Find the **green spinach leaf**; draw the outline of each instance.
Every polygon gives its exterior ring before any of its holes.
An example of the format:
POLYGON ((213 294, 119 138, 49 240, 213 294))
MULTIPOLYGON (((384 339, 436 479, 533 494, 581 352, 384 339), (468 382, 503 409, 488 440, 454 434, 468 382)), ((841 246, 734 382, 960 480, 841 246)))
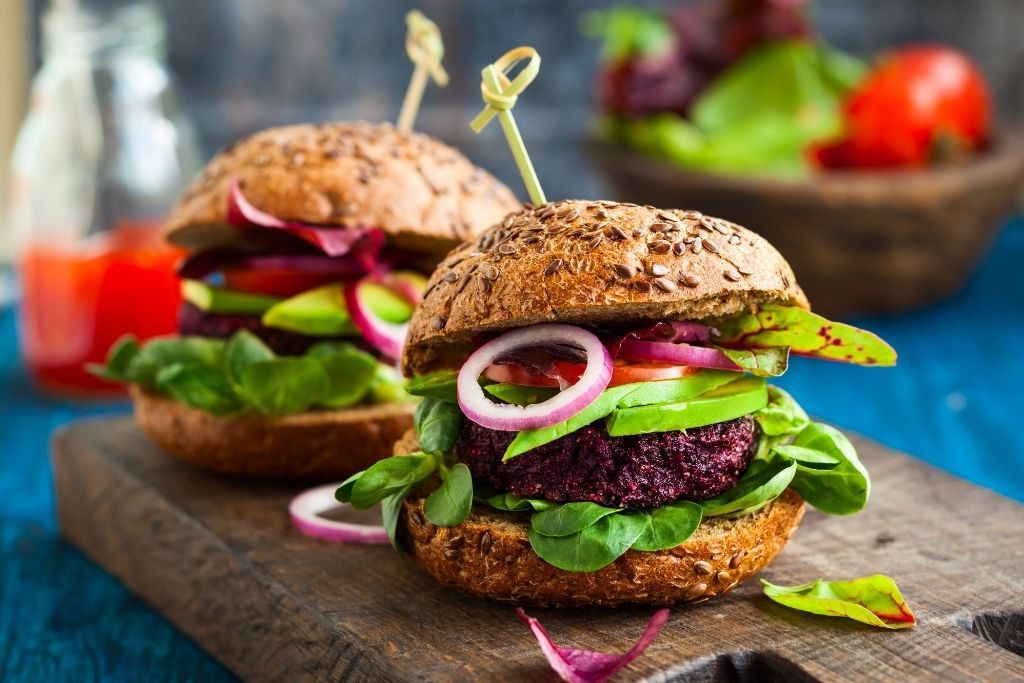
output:
POLYGON ((322 365, 311 358, 299 357, 282 357, 271 360, 257 361, 247 366, 241 376, 241 392, 250 406, 266 416, 279 416, 301 412, 320 401, 327 392, 330 382, 322 365))
POLYGON ((461 523, 468 517, 473 503, 473 484, 471 475, 467 465, 457 462, 447 474, 443 476, 441 485, 430 494, 426 500, 424 507, 424 514, 431 523, 439 526, 450 527, 461 523))
POLYGON ((384 498, 380 501, 381 507, 382 524, 391 542, 393 548, 401 554, 403 551, 398 542, 396 533, 398 520, 405 500, 414 487, 414 483, 400 488, 384 498))
POLYGON ((356 482, 365 474, 365 469, 352 475, 341 483, 335 493, 335 498, 340 502, 348 503, 351 499, 351 492, 356 482))
POLYGON ((169 337, 149 340, 128 362, 126 374, 131 380, 147 390, 157 390, 157 376, 163 369, 178 363, 194 365, 201 365, 216 369, 221 369, 225 344, 223 340, 198 337, 169 337))
MULTIPOLYGON (((823 458, 831 458, 839 462, 828 469, 821 469, 818 463, 806 464, 795 462, 797 469, 791 485, 812 506, 828 514, 847 515, 858 512, 864 508, 870 495, 870 480, 866 469, 860 461, 852 444, 843 434, 831 426, 819 423, 813 423, 796 435, 791 446, 821 453, 823 458)), ((807 457, 805 451, 792 451, 807 457)), ((776 452, 780 452, 780 448, 776 447, 776 452)), ((785 450, 780 453, 785 456, 785 450)))
POLYGON ((547 501, 535 499, 523 499, 511 493, 492 492, 477 499, 496 509, 509 512, 517 512, 530 510, 539 511, 550 509, 558 504, 547 501))
POLYGON ((811 423, 806 413, 792 397, 792 396, 783 390, 772 386, 768 386, 769 404, 755 413, 754 417, 765 435, 774 436, 796 434, 811 423))
POLYGON ((349 502, 357 509, 367 509, 394 494, 427 479, 437 470, 438 462, 434 455, 427 453, 416 453, 402 456, 395 456, 377 462, 360 475, 356 481, 347 488, 348 480, 338 489, 336 496, 343 502, 349 502))
POLYGON ((233 335, 227 343, 225 349, 225 363, 229 380, 237 387, 241 386, 241 378, 245 369, 254 363, 274 360, 276 355, 261 339, 248 330, 242 329, 233 335))
POLYGON ((457 403, 457 383, 458 371, 442 370, 410 378, 406 383, 405 390, 411 395, 430 398, 451 403, 457 403))
POLYGON ((596 571, 609 564, 626 552, 644 532, 645 522, 641 517, 627 514, 609 514, 576 533, 564 536, 544 536, 531 527, 528 538, 535 553, 551 565, 567 571, 582 572, 596 571))
POLYGON ((450 453, 458 436, 463 415, 457 405, 431 398, 424 398, 417 407, 414 414, 414 422, 419 438, 421 448, 428 452, 450 453))
POLYGON ((214 368, 195 361, 173 363, 165 367, 157 373, 154 379, 155 389, 186 405, 220 416, 238 411, 242 406, 230 384, 221 372, 214 368))
POLYGON ((531 527, 534 532, 546 536, 568 536, 579 532, 588 527, 593 525, 605 516, 619 512, 621 508, 609 508, 590 502, 570 502, 554 506, 546 510, 535 513, 531 518, 531 527))
POLYGON ((307 351, 306 357, 316 359, 323 367, 329 382, 327 390, 318 403, 326 408, 339 409, 347 408, 359 403, 370 389, 380 365, 376 358, 351 344, 342 342, 318 342, 307 351))
POLYGON ((108 353, 105 364, 99 364, 93 363, 87 364, 86 369, 93 375, 109 381, 127 383, 134 381, 129 370, 133 360, 140 352, 141 348, 137 339, 132 335, 125 335, 116 341, 108 353))
POLYGON ((753 461, 736 486, 710 499, 701 502, 704 517, 753 512, 781 495, 793 480, 797 470, 797 464, 781 458, 774 458, 769 460, 757 459, 753 461))
POLYGON ((910 628, 916 625, 916 619, 893 580, 882 574, 845 581, 828 581, 821 579, 807 584, 786 587, 772 584, 762 579, 765 594, 774 601, 794 609, 824 616, 849 618, 876 627, 892 629, 910 628))
POLYGON ((790 444, 779 444, 773 449, 777 454, 794 461, 800 466, 809 467, 817 469, 833 469, 842 462, 842 459, 826 452, 790 444))
POLYGON ((697 529, 702 519, 703 511, 702 506, 698 503, 687 501, 679 501, 646 511, 641 511, 626 513, 641 516, 644 522, 644 531, 632 545, 632 549, 651 552, 665 550, 676 547, 686 541, 697 529))

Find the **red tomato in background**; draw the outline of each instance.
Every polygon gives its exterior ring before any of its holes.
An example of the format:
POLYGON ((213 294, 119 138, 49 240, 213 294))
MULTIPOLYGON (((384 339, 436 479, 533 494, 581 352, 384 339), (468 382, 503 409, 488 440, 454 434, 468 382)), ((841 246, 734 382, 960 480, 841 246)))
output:
POLYGON ((291 297, 318 286, 340 281, 337 273, 320 273, 290 269, 256 269, 251 270, 224 270, 225 285, 231 289, 252 293, 283 297, 291 297))
MULTIPOLYGON (((616 360, 609 386, 615 386, 640 382, 682 378, 696 373, 700 370, 694 367, 664 363, 644 362, 629 362, 616 360)), ((544 376, 531 375, 517 365, 491 365, 482 374, 493 381, 524 386, 557 387, 558 383, 555 379, 544 376)), ((570 383, 576 383, 586 368, 583 364, 556 361, 555 364, 561 376, 570 383)))
POLYGON ((849 96, 845 105, 847 136, 843 141, 814 149, 813 154, 820 165, 826 168, 921 166, 983 147, 989 139, 991 123, 991 99, 987 84, 982 74, 970 60, 955 50, 936 46, 920 46, 902 49, 883 60, 849 96))

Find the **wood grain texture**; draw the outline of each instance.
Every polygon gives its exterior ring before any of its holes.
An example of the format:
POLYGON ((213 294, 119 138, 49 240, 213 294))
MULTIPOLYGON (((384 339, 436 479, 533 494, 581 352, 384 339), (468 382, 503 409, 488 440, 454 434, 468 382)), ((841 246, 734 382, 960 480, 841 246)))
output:
MULTIPOLYGON (((249 680, 551 680, 533 637, 513 616, 510 608, 447 591, 386 548, 336 546, 307 539, 292 530, 285 509, 294 488, 212 478, 156 452, 129 420, 81 422, 57 435, 53 455, 61 532, 242 677, 249 680)), ((1018 680, 1024 677, 1024 658, 1019 654, 1024 598, 1024 507, 871 443, 856 440, 876 485, 868 509, 857 518, 833 518, 809 511, 797 535, 764 576, 776 583, 799 583, 822 576, 836 578, 883 572, 895 578, 919 618, 918 628, 903 632, 872 630, 853 623, 794 612, 766 600, 755 583, 740 587, 724 600, 674 609, 668 625, 644 656, 630 666, 622 678, 650 680, 753 680, 838 681, 889 678, 903 680, 1018 680)), ((535 611, 557 642, 604 650, 626 650, 640 631, 651 610, 630 609, 535 611)))

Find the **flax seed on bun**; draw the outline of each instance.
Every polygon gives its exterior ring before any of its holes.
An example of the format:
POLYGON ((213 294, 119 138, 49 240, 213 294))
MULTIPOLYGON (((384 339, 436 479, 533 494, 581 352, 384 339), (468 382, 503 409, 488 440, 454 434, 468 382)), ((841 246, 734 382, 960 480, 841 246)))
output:
MULTIPOLYGON (((605 568, 590 573, 566 572, 543 561, 531 548, 528 536, 528 523, 521 514, 501 512, 482 505, 474 506, 467 520, 453 527, 438 527, 427 521, 423 511, 426 490, 405 500, 398 522, 399 538, 412 561, 443 584, 481 597, 514 604, 565 607, 610 606, 632 603, 668 606, 680 602, 700 602, 727 593, 739 583, 758 573, 771 562, 800 524, 805 506, 799 495, 788 489, 784 494, 756 512, 733 518, 706 518, 688 540, 673 549, 657 552, 628 551, 605 568)), ((414 432, 409 432, 396 444, 396 453, 408 453, 418 448, 414 432)))
POLYGON ((638 323, 668 319, 714 319, 769 302, 810 307, 787 262, 767 241, 751 231, 727 221, 684 210, 664 210, 630 204, 571 200, 522 209, 450 252, 432 276, 422 303, 411 322, 402 365, 407 376, 459 365, 473 347, 474 335, 545 322, 592 325, 638 323))
POLYGON ((338 122, 287 126, 260 131, 222 150, 192 183, 165 222, 166 239, 191 251, 223 246, 244 246, 252 239, 226 223, 227 192, 232 179, 237 178, 248 200, 255 206, 279 218, 313 224, 344 227, 377 227, 386 233, 390 244, 405 249, 440 254, 521 206, 507 187, 471 162, 457 150, 423 133, 403 133, 388 124, 361 122, 338 122))

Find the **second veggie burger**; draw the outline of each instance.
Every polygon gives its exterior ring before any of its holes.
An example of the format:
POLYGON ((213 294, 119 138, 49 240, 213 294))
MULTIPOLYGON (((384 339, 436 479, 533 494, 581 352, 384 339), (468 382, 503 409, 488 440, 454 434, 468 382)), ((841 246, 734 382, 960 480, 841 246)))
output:
POLYGON ((830 514, 859 512, 869 498, 869 478, 850 442, 836 429, 812 421, 789 395, 765 382, 785 371, 790 353, 865 365, 893 365, 896 353, 875 335, 814 315, 788 264, 770 244, 748 229, 698 213, 607 202, 564 201, 521 210, 449 254, 432 278, 411 324, 403 361, 411 392, 424 397, 416 413, 416 429, 398 445, 402 455, 380 462, 342 484, 337 497, 361 508, 381 502, 387 529, 414 561, 442 582, 481 596, 518 603, 573 606, 698 601, 725 593, 767 565, 796 529, 807 503, 830 514))
POLYGON ((261 477, 319 479, 342 478, 389 454, 394 441, 412 424, 413 407, 393 366, 400 354, 406 326, 432 268, 452 246, 520 206, 508 189, 456 150, 428 136, 376 123, 341 122, 318 125, 298 125, 262 131, 220 152, 192 184, 166 220, 166 238, 190 252, 179 268, 185 301, 179 319, 180 337, 152 340, 142 347, 128 339, 113 350, 103 376, 132 384, 136 416, 143 429, 162 449, 212 471, 261 477))

